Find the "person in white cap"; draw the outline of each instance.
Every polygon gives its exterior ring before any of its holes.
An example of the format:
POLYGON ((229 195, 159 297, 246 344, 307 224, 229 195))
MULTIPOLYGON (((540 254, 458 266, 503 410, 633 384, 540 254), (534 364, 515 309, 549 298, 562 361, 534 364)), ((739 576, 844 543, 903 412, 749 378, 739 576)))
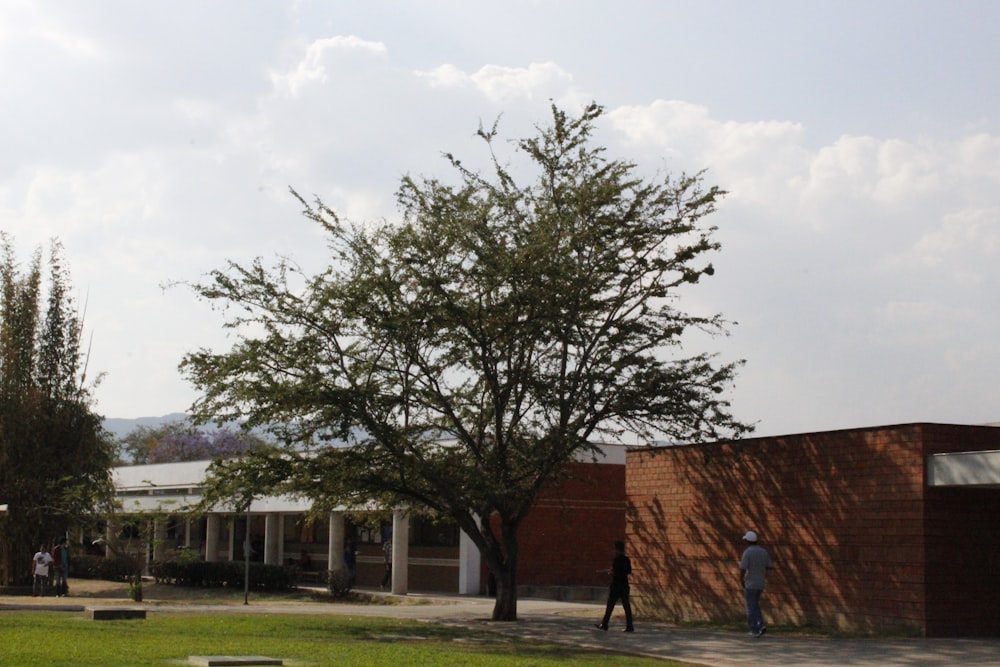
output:
POLYGON ((759 638, 767 631, 760 606, 760 599, 765 586, 765 572, 773 566, 769 553, 758 544, 758 536, 753 530, 745 532, 742 539, 748 544, 742 555, 739 566, 741 571, 744 588, 747 619, 751 637, 759 638))

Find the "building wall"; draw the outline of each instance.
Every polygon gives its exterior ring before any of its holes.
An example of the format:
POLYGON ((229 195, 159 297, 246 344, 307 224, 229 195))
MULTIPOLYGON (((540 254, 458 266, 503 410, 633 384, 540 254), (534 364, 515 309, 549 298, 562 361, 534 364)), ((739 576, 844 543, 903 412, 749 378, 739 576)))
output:
MULTIPOLYGON (((574 463, 569 466, 570 476, 544 489, 519 530, 520 541, 518 583, 522 587, 607 587, 607 578, 596 571, 610 566, 613 540, 623 540, 625 533, 625 465, 612 464, 574 463)), ((484 593, 486 589, 487 576, 484 561, 482 579, 484 593)))
MULTIPOLYGON (((927 634, 933 636, 1000 636, 1000 488, 935 488, 927 488, 925 524, 927 606, 926 611, 927 634)), ((927 425, 925 444, 927 454, 1000 449, 1000 427, 954 427, 927 425)))
POLYGON ((985 551, 996 539, 996 491, 981 491, 979 503, 964 490, 926 488, 925 457, 931 453, 1000 447, 1000 429, 918 424, 752 439, 729 443, 633 450, 627 454, 628 547, 633 557, 633 600, 640 615, 670 620, 743 620, 742 591, 737 563, 743 546, 739 537, 748 529, 756 530, 776 561, 763 602, 768 621, 874 633, 938 634, 946 632, 945 619, 954 627, 972 614, 961 608, 957 591, 971 591, 977 581, 995 592, 996 575, 983 570, 996 556, 985 551), (940 564, 958 558, 970 566, 965 573, 948 573, 940 564), (967 554, 975 531, 985 532, 976 562, 967 554))
MULTIPOLYGON (((457 594, 459 589, 458 547, 435 547, 417 546, 412 544, 408 547, 409 553, 409 563, 407 571, 408 587, 410 591, 431 591, 444 593, 457 594)), ((378 588, 385 573, 384 557, 380 546, 373 544, 358 545, 357 576, 356 584, 360 587, 378 588)))

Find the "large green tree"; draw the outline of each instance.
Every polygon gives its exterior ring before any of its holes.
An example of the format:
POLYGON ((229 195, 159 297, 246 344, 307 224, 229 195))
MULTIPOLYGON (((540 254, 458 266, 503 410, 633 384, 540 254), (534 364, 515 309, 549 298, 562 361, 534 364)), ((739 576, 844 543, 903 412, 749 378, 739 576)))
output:
POLYGON ((81 319, 69 294, 70 284, 59 243, 53 242, 45 276, 41 251, 36 251, 24 270, 18 262, 11 238, 0 232, 0 440, 0 503, 8 504, 8 513, 0 516, 0 582, 9 583, 29 578, 28 560, 41 543, 49 543, 88 516, 98 498, 106 498, 111 488, 109 469, 114 449, 101 428, 101 419, 91 410, 91 395, 84 378, 85 360, 81 350, 81 319))
POLYGON ((709 257, 720 247, 701 219, 713 211, 721 190, 703 186, 702 174, 644 180, 633 163, 608 158, 591 136, 604 109, 592 104, 576 118, 553 106, 551 123, 516 144, 517 171, 498 155, 498 126, 479 130, 492 165, 483 175, 447 154, 455 179, 403 178, 397 194, 402 222, 350 225, 323 203, 302 201, 306 216, 325 228, 332 260, 327 270, 311 277, 286 260, 267 268, 261 260, 216 271, 194 288, 202 298, 226 306, 236 341, 229 352, 198 351, 185 357, 181 369, 204 394, 192 408, 200 418, 245 419, 250 426, 271 426, 287 446, 283 452, 261 452, 218 469, 221 476, 238 476, 237 468, 274 465, 286 481, 283 489, 304 492, 319 501, 368 503, 371 498, 451 517, 478 546, 499 587, 493 619, 512 620, 517 616, 518 530, 542 487, 563 475, 574 458, 599 454, 594 442, 627 432, 686 441, 740 435, 748 429, 732 417, 725 394, 740 362, 720 363, 710 354, 681 355, 681 344, 690 329, 724 334, 726 323, 721 317, 689 314, 679 308, 679 294, 713 272, 709 257))

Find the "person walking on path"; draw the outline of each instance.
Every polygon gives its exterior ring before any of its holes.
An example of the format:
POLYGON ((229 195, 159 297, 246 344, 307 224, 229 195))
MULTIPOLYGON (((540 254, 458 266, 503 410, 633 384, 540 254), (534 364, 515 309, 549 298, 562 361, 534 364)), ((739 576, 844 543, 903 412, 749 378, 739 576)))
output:
POLYGON ((758 638, 767 632, 760 605, 760 599, 765 587, 765 579, 767 570, 773 566, 769 553, 758 544, 758 535, 752 530, 745 533, 742 539, 748 545, 744 551, 739 564, 743 583, 747 618, 750 634, 753 638, 758 638))
POLYGON ((594 625, 599 629, 607 631, 609 622, 616 603, 620 600, 625 614, 626 624, 624 632, 634 632, 632 612, 630 604, 628 576, 631 572, 631 560, 625 555, 624 542, 617 540, 614 544, 614 555, 611 568, 605 571, 612 576, 605 613, 601 623, 594 625))
POLYGON ((32 558, 33 586, 33 597, 44 596, 46 591, 49 575, 49 568, 53 561, 52 557, 43 544, 32 558))

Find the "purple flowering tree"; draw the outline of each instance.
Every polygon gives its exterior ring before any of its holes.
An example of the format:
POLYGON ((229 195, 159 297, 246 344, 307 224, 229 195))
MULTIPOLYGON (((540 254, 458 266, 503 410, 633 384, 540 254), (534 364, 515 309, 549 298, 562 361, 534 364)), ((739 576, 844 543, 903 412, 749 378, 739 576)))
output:
POLYGON ((139 426, 119 441, 119 456, 122 463, 146 464, 202 460, 232 457, 258 448, 266 443, 263 439, 255 435, 223 428, 209 431, 200 429, 185 421, 179 421, 156 427, 139 426))

